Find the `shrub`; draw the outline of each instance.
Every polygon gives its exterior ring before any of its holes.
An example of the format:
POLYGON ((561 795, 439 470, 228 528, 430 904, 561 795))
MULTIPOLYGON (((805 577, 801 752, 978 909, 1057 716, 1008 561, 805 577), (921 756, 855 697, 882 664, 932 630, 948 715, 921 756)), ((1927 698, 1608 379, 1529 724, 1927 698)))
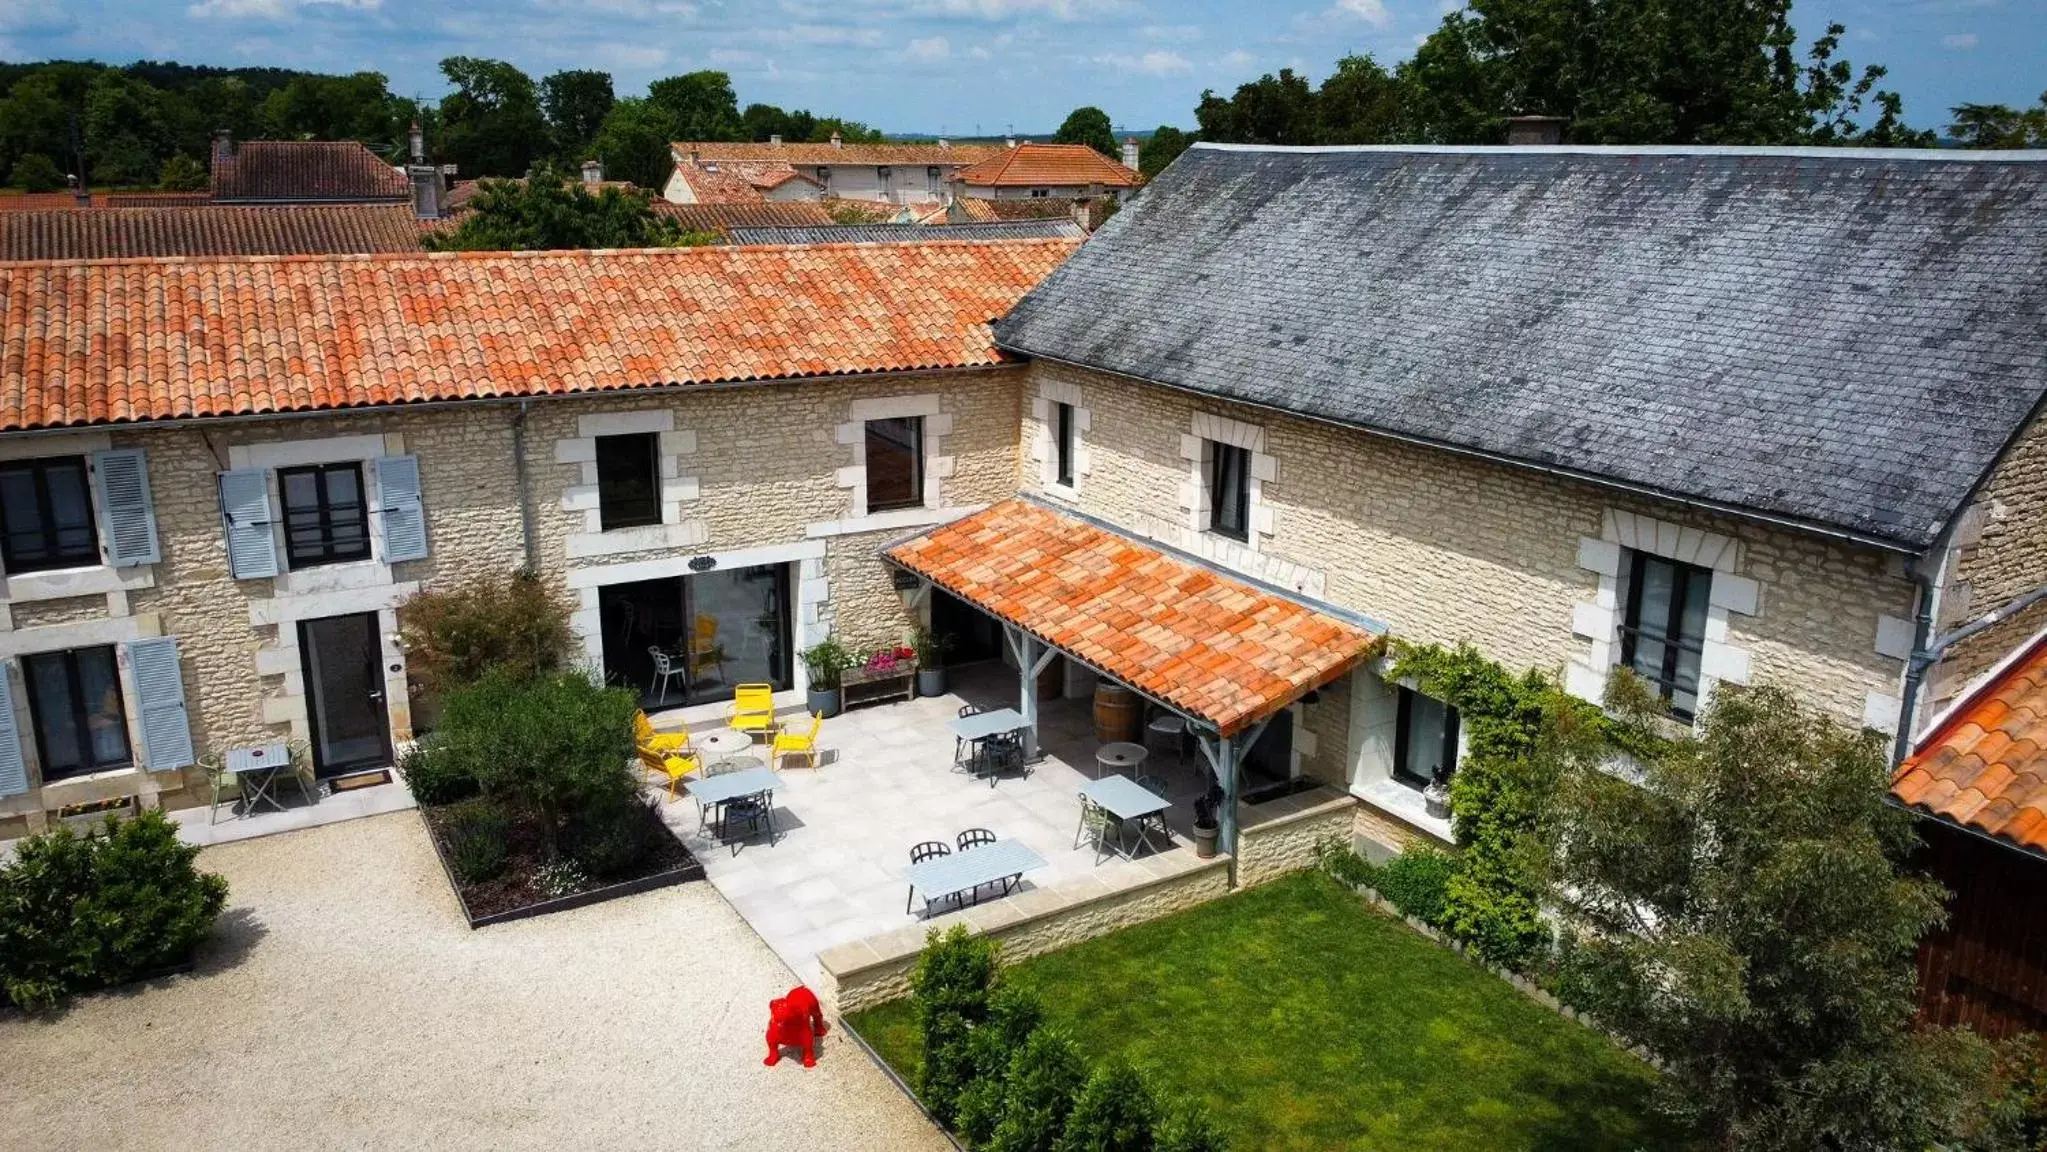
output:
POLYGON ((19 158, 12 168, 11 179, 14 186, 28 193, 48 193, 63 190, 67 183, 64 173, 48 156, 40 153, 29 153, 19 158))
POLYGON ((919 1098, 942 1125, 954 1126, 958 1097, 974 1077, 967 1051, 972 1030, 988 1018, 997 965, 996 947, 990 940, 970 935, 963 925, 956 925, 943 935, 932 930, 911 979, 922 1051, 918 1090, 919 1098))
POLYGON ((1445 917, 1447 888, 1457 868, 1456 858, 1441 849, 1415 845, 1378 867, 1374 887, 1403 912, 1433 926, 1442 926, 1445 917))
POLYGON ((491 805, 480 803, 464 809, 449 823, 451 867, 463 883, 475 884, 493 879, 502 873, 508 860, 510 824, 504 813, 491 805))
POLYGON ((478 576, 452 589, 422 589, 400 606, 401 640, 406 652, 408 673, 431 696, 438 697, 479 681, 491 670, 501 670, 514 679, 525 679, 571 666, 574 648, 570 619, 573 607, 558 587, 524 572, 515 572, 500 577, 478 576))
POLYGON ((629 764, 634 758, 633 722, 639 706, 632 691, 601 687, 579 672, 558 672, 522 680, 505 669, 493 669, 477 683, 451 693, 433 743, 433 756, 448 758, 447 771, 475 778, 483 792, 518 814, 530 815, 537 823, 550 858, 561 849, 565 821, 586 811, 596 811, 637 795, 639 783, 629 764))
POLYGON ((1158 1126, 1155 1152, 1227 1152, 1229 1142, 1204 1109, 1196 1105, 1187 1105, 1176 1109, 1164 1118, 1158 1126))
POLYGON ((801 657, 806 666, 811 687, 820 691, 832 691, 841 688, 843 674, 859 665, 859 661, 834 637, 829 637, 803 652, 801 657))
POLYGON ((1063 1134, 1075 1100, 1088 1074, 1076 1046, 1057 1027, 1045 1026, 1035 1030, 1013 1056, 1008 1075, 1007 1097, 1002 1118, 987 1145, 994 1152, 1053 1152, 1063 1134))
POLYGON ((67 826, 20 841, 14 861, 0 868, 0 993, 25 1008, 48 1008, 74 992, 128 982, 185 961, 216 920, 226 901, 226 880, 193 867, 199 849, 177 841, 175 824, 153 809, 127 821, 109 816, 104 827, 80 836, 67 826))
POLYGON ((612 879, 629 874, 654 853, 662 833, 657 817, 650 818, 648 801, 636 794, 602 800, 571 816, 568 840, 568 854, 590 875, 599 879, 612 879))
POLYGON ((1317 867, 1348 886, 1355 887, 1366 885, 1378 888, 1380 869, 1356 853, 1339 837, 1331 836, 1317 841, 1314 848, 1317 867))
POLYGON ((175 192, 202 191, 208 187, 208 172, 206 167, 188 155, 179 152, 166 159, 159 171, 158 184, 163 190, 175 192))
POLYGON ((967 1045, 968 1081, 957 1097, 956 1128, 972 1146, 989 1142, 1006 1106, 1010 1062, 1044 1020, 1043 1008, 1035 994, 1026 989, 1006 985, 998 988, 990 998, 987 1021, 972 1030, 967 1045))
POLYGON ((475 778, 457 766, 453 758, 436 754, 432 741, 428 738, 416 742, 398 762, 398 771, 417 802, 428 807, 453 803, 476 795, 480 788, 475 778))
POLYGON ((1158 1105, 1150 1087, 1135 1069, 1118 1057, 1095 1069, 1075 1100, 1063 1133, 1055 1147, 1058 1152, 1152 1152, 1158 1105))

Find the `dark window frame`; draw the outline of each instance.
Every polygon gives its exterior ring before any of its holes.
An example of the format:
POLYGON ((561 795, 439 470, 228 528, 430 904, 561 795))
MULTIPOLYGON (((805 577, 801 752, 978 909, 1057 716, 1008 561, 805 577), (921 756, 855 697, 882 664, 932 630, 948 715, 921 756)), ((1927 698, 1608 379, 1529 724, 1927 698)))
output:
POLYGON ((1251 454, 1250 449, 1217 441, 1209 441, 1207 451, 1207 483, 1210 508, 1208 531, 1248 544, 1250 533, 1250 486, 1251 454), (1232 476, 1232 461, 1236 466, 1232 476))
POLYGON ((347 461, 278 468, 279 503, 282 508, 287 566, 293 570, 372 559, 368 490, 360 461, 347 461), (336 474, 350 474, 354 477, 359 538, 346 534, 349 526, 338 522, 337 514, 349 505, 333 500, 327 477, 336 474), (317 499, 311 507, 292 505, 290 477, 313 475, 317 499), (299 540, 299 530, 317 528, 319 536, 318 544, 309 546, 299 540), (311 525, 303 520, 310 514, 311 525))
POLYGON ((602 531, 658 525, 662 523, 659 433, 647 432, 595 437, 595 462, 598 478, 600 523, 602 531), (617 489, 626 482, 622 476, 606 477, 608 455, 612 469, 630 468, 641 473, 648 487, 643 495, 630 496, 617 489), (628 449, 634 453, 635 459, 623 458, 628 449))
POLYGON ((1055 483, 1071 489, 1076 486, 1076 454, 1077 415, 1073 405, 1055 401, 1054 408, 1055 483))
POLYGON ((15 529, 9 522, 4 505, 0 505, 0 563, 11 574, 101 565, 95 506, 89 463, 84 456, 58 456, 6 462, 0 473, 25 472, 30 476, 36 503, 37 528, 32 532, 15 529), (76 468, 83 495, 86 514, 83 525, 57 525, 49 482, 51 472, 76 468), (17 537, 38 537, 43 555, 34 558, 18 551, 17 537), (84 543, 63 544, 62 536, 83 529, 84 543))
POLYGON ((925 507, 926 493, 924 416, 911 416, 867 420, 863 427, 866 471, 867 511, 873 513, 925 507), (910 467, 909 492, 905 497, 876 501, 875 475, 877 438, 888 448, 906 451, 910 467), (877 428, 903 428, 908 434, 907 445, 877 432, 877 428))
POLYGON ((78 648, 28 654, 22 658, 23 688, 28 697, 38 759, 44 782, 133 767, 134 751, 127 727, 128 713, 121 687, 118 662, 112 645, 96 645, 78 648), (117 759, 102 761, 95 758, 89 712, 84 697, 78 657, 88 653, 104 653, 115 686, 114 703, 123 752, 117 759), (71 766, 54 766, 47 746, 49 718, 44 715, 41 693, 37 691, 39 669, 53 659, 61 661, 71 712, 65 719, 76 725, 76 739, 85 762, 71 766))
MULTIPOLYGON (((1395 782, 1418 790, 1425 789, 1433 782, 1408 771, 1414 700, 1423 694, 1401 685, 1396 687, 1398 697, 1394 757, 1391 776, 1395 782)), ((1445 713, 1442 754, 1442 778, 1446 783, 1456 770, 1461 718, 1456 706, 1440 701, 1445 713)))
POLYGON ((1632 553, 1629 584, 1621 628, 1621 664, 1646 679, 1664 700, 1671 703, 1671 716, 1688 723, 1694 716, 1694 710, 1680 708, 1673 702, 1679 687, 1680 663, 1685 652, 1695 656, 1692 683, 1683 689, 1697 698, 1699 686, 1698 665, 1703 661, 1704 620, 1696 637, 1684 634, 1684 610, 1696 582, 1703 585, 1702 595, 1709 596, 1712 570, 1637 550, 1632 553), (1647 624, 1641 619, 1642 595, 1648 570, 1654 564, 1671 569, 1671 592, 1666 620, 1647 624), (1658 673, 1646 673, 1636 666, 1637 643, 1644 638, 1663 645, 1663 656, 1658 673))

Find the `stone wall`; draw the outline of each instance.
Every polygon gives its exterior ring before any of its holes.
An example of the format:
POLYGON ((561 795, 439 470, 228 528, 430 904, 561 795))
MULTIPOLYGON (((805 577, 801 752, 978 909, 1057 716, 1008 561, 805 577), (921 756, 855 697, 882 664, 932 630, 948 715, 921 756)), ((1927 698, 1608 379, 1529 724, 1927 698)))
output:
POLYGON ((1229 893, 1228 856, 1202 860, 1183 849, 1134 861, 1112 861, 1083 882, 1029 890, 876 937, 828 949, 818 955, 822 973, 819 994, 828 1011, 840 1016, 910 995, 910 977, 929 931, 944 932, 957 923, 1000 942, 1002 961, 1013 963, 1193 907, 1229 893))
POLYGON ((1248 823, 1239 831, 1237 886, 1248 888, 1315 865, 1316 845, 1331 839, 1348 846, 1359 801, 1346 795, 1333 796, 1319 790, 1296 798, 1300 803, 1298 810, 1248 823))
MULTIPOLYGON (((2000 609, 2047 583, 2047 424, 2036 424, 2023 435, 1993 474, 1959 524, 1941 576, 1937 633, 1946 633, 2000 609)), ((1949 649, 1927 676, 1929 705, 1921 717, 1922 723, 1950 703, 2004 657, 2047 626, 2047 603, 2035 604, 1949 649)))
MULTIPOLYGON (((1903 665, 1894 637, 1911 616, 1916 594, 1900 559, 1889 554, 1480 460, 1065 366, 1034 361, 1024 395, 1060 395, 1088 410, 1083 474, 1075 491, 1049 485, 1035 460, 1018 469, 1021 486, 1141 534, 1387 623, 1392 635, 1420 642, 1469 642, 1512 668, 1584 671, 1570 682, 1592 692, 1616 658, 1612 582, 1599 569, 1639 534, 1667 536, 1672 551, 1713 567, 1733 606, 1708 633, 1717 650, 1711 673, 1733 681, 1768 679, 1793 684, 1807 697, 1852 722, 1894 723, 1903 665), (1253 491, 1254 525, 1249 545, 1197 530, 1199 428, 1217 419, 1260 429, 1260 455, 1270 457, 1253 491)), ((1042 420, 1027 408, 1022 443, 1043 446, 1048 436, 1042 420)))

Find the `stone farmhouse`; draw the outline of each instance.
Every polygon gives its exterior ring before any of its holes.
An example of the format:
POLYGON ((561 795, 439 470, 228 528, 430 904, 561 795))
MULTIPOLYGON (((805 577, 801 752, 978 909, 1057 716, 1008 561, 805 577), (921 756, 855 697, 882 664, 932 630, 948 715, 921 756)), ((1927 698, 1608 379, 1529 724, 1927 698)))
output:
POLYGON ((1687 721, 1720 683, 1785 681, 1842 718, 1903 737, 1966 693, 2033 622, 1993 615, 2047 582, 2041 435, 2044 157, 1852 151, 1532 148, 1250 148, 1196 146, 1089 240, 946 241, 646 252, 139 261, 0 265, 0 490, 7 606, 0 638, 0 836, 40 825, 56 807, 126 793, 187 805, 195 754, 290 733, 311 739, 323 774, 386 762, 412 730, 394 610, 414 588, 526 563, 575 592, 589 662, 620 681, 647 683, 637 635, 708 612, 737 671, 679 696, 701 703, 738 678, 803 689, 798 649, 828 634, 879 645, 927 621, 1076 695, 1105 673, 1206 726, 1219 783, 1232 801, 1314 780, 1355 798, 1356 832, 1386 847, 1449 833, 1421 796, 1460 754, 1455 711, 1381 675, 1371 637, 1470 643, 1511 667, 1552 669, 1588 698, 1622 665, 1650 679, 1687 721))
POLYGON ((945 201, 948 186, 960 170, 1002 152, 993 145, 936 143, 848 144, 835 132, 828 143, 786 143, 777 136, 765 143, 677 142, 670 146, 677 169, 662 194, 671 202, 686 203, 759 200, 778 201, 834 198, 905 205, 945 201))

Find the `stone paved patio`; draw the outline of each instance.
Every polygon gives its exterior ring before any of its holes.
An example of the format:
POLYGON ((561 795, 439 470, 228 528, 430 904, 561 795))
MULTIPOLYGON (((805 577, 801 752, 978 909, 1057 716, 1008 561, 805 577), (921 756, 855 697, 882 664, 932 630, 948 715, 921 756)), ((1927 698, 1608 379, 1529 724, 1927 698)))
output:
MULTIPOLYGON (((710 880, 784 961, 809 982, 817 980, 820 950, 918 923, 922 914, 906 913, 908 849, 922 840, 953 842, 960 831, 977 826, 1025 842, 1047 860, 1048 867, 1025 876, 1026 889, 1087 877, 1097 862, 1092 846, 1074 847, 1080 785, 1093 777, 1095 740, 1089 700, 1043 701, 1039 737, 1045 756, 1026 777, 1004 776, 994 786, 951 770, 955 744, 947 726, 964 702, 992 708, 1016 706, 1016 673, 994 665, 962 670, 949 695, 855 709, 825 722, 820 744, 827 750, 824 768, 784 767, 775 801, 778 837, 771 846, 763 834, 731 848, 698 833, 696 806, 686 798, 664 808, 668 819, 703 862, 710 880)), ((1190 852, 1191 803, 1206 786, 1193 757, 1178 765, 1173 755, 1154 752, 1146 771, 1168 780, 1175 836, 1169 851, 1190 852)), ((719 725, 700 721, 691 727, 699 733, 719 725)))

